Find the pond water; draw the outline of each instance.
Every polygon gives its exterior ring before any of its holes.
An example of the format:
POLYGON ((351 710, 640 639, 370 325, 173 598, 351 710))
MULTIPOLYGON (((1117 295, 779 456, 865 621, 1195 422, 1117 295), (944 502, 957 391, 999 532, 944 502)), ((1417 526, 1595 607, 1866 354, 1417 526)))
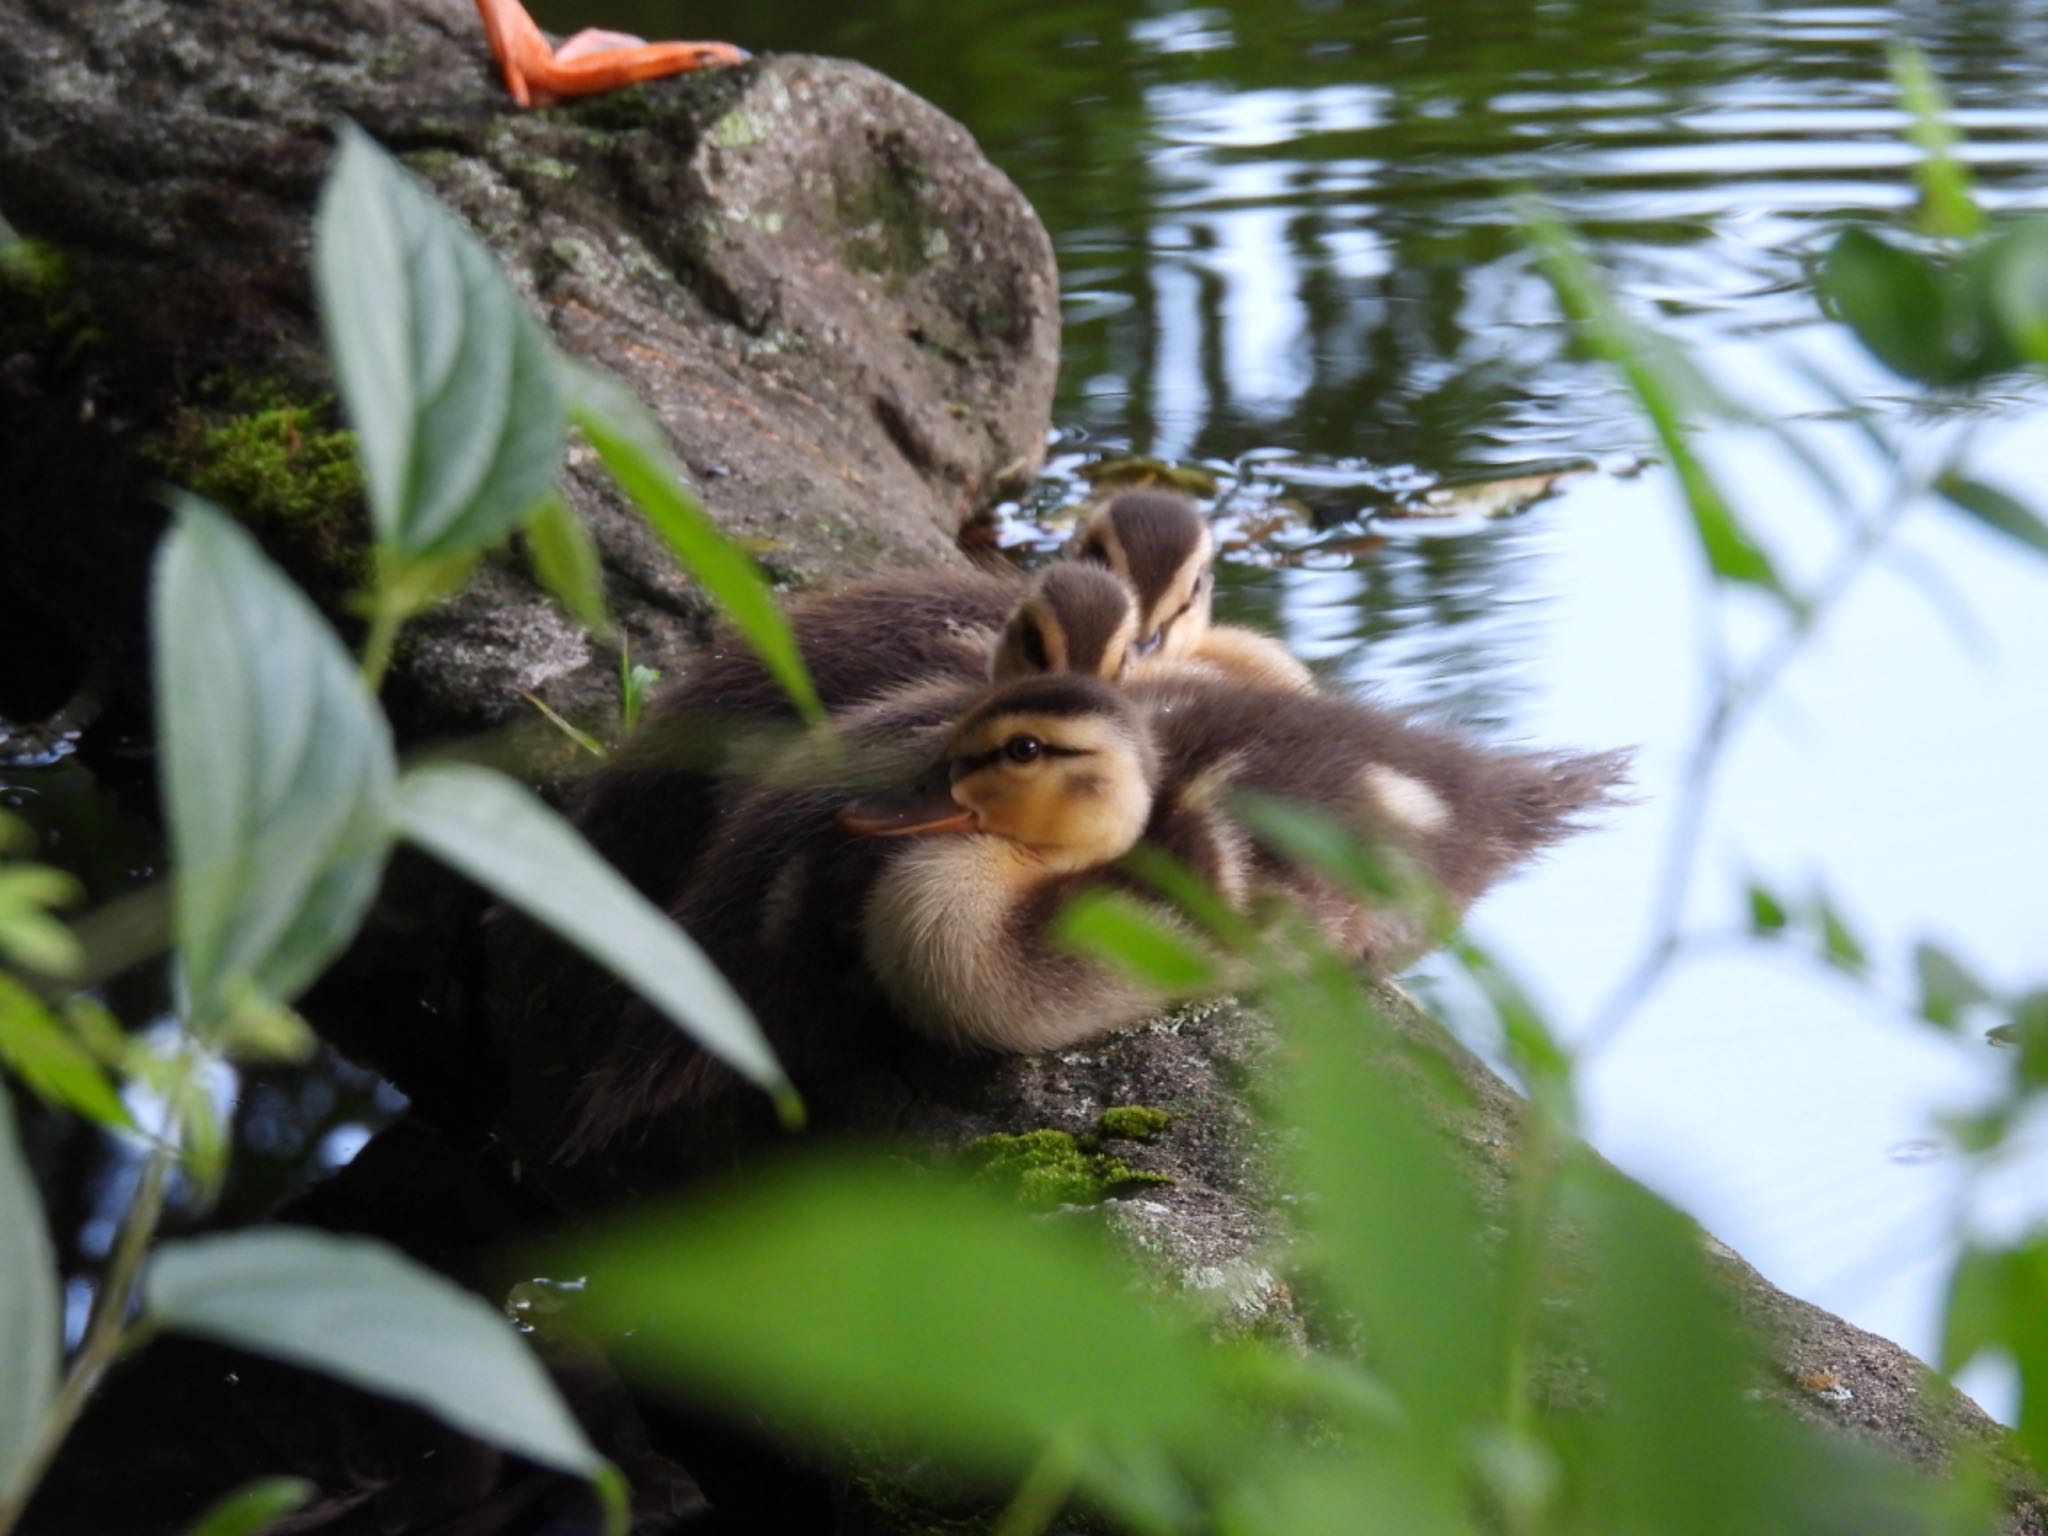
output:
MULTIPOLYGON (((2048 504, 2048 392, 2010 388, 1969 411, 1924 412, 1820 316, 1803 278, 1845 220, 1897 217, 1914 197, 1886 48, 1915 39, 1947 82, 1988 207, 2048 208, 2048 3, 1714 6, 1653 0, 1435 0, 1431 5, 1259 0, 1182 8, 1124 0, 1008 6, 893 0, 853 7, 802 0, 558 0, 537 9, 547 26, 605 25, 862 58, 960 117, 1034 202, 1054 237, 1063 271, 1067 327, 1048 506, 1072 498, 1080 466, 1119 452, 1196 462, 1214 471, 1232 531, 1256 535, 1226 570, 1225 606, 1282 629, 1321 670, 1522 740, 1639 747, 1639 804, 1481 906, 1474 929, 1520 969, 1566 1034, 1580 1032, 1646 940, 1684 758, 1710 690, 1699 634, 1713 603, 1668 473, 1641 462, 1645 430, 1606 374, 1568 356, 1555 307, 1520 239, 1511 193, 1533 187, 1582 230, 1630 304, 1690 344, 1711 374, 1829 460, 1866 512, 1886 493, 1884 465, 1801 368, 1823 367, 1925 463, 1964 434, 1982 475, 2048 504), (1372 511, 1436 479, 1496 475, 1565 457, 1599 466, 1512 520, 1370 521, 1372 511)), ((1736 741, 1710 815, 1686 910, 1703 929, 1739 924, 1749 874, 1795 893, 1826 887, 1877 962, 1876 993, 1781 949, 1735 944, 1684 966, 1585 1065, 1588 1129, 1600 1149, 1684 1205, 1781 1284, 1927 1355, 1959 1219, 1960 1161, 1944 1151, 1935 1115, 1982 1093, 1997 1063, 1978 1032, 1939 1038, 1906 1018, 1911 943, 1933 935, 2001 986, 2048 980, 2048 685, 2048 564, 1932 505, 1919 508, 1736 741)), ((1704 445, 1759 535, 1796 579, 1814 582, 1841 535, 1829 499, 1769 432, 1722 427, 1704 445)), ((1720 616, 1738 649, 1762 644, 1774 621, 1740 600, 1720 616)), ((2008 1183, 2005 1213, 2048 1180, 2039 1136, 2008 1183)))

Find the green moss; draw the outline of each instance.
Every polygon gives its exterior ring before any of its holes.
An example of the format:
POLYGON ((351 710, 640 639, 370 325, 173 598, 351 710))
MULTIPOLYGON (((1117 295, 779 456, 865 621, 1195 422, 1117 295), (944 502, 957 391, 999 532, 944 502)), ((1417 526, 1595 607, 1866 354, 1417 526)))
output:
POLYGON ((1132 1167, 1113 1155, 1089 1149, 1067 1132, 1047 1128, 1015 1135, 999 1133, 982 1138, 966 1147, 964 1156, 979 1183, 1013 1190, 1019 1202, 1039 1210, 1064 1205, 1088 1205, 1135 1192, 1140 1188, 1174 1183, 1168 1176, 1132 1167))
POLYGON ((1102 1137, 1143 1141, 1163 1130, 1173 1117, 1165 1111, 1147 1106, 1131 1105, 1107 1109, 1098 1117, 1097 1130, 1102 1137))
POLYGON ((60 248, 39 240, 16 238, 0 244, 0 354, 27 350, 63 364, 101 346, 106 338, 92 310, 79 291, 76 270, 71 258, 60 248))
POLYGON ((171 480, 217 502, 256 531, 294 574, 322 588, 345 589, 361 585, 369 577, 368 534, 362 511, 363 488, 355 457, 353 434, 336 427, 331 396, 297 399, 278 381, 220 374, 202 386, 199 403, 180 408, 146 448, 147 455, 171 480))
POLYGON ((729 149, 751 146, 765 141, 769 136, 769 128, 760 118, 741 109, 735 109, 722 115, 710 128, 709 139, 717 147, 729 149))
POLYGON ((847 235, 841 249, 847 264, 898 283, 925 265, 932 242, 916 185, 909 174, 880 169, 851 188, 841 188, 835 201, 836 216, 847 235))

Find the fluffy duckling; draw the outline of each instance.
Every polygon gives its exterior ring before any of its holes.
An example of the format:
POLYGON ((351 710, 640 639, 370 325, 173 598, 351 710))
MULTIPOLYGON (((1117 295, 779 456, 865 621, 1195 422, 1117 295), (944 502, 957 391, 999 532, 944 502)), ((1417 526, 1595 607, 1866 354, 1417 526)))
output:
POLYGON ((1211 620, 1214 591, 1214 542, 1208 525, 1185 496, 1154 490, 1125 491, 1096 508, 1084 521, 1070 548, 1075 559, 1103 564, 1126 580, 1138 597, 1141 617, 1137 650, 1140 657, 1209 669, 1221 677, 1291 691, 1312 691, 1316 685, 1307 667, 1277 640, 1246 627, 1214 625, 1211 620))
MULTIPOLYGON (((973 686, 1057 670, 1120 680, 1130 665, 1138 621, 1132 592, 1123 581, 1098 566, 1063 561, 1021 581, 978 571, 896 573, 798 602, 790 613, 791 627, 826 710, 841 712, 899 688, 933 679, 973 686)), ((680 682, 660 695, 638 733, 580 793, 576 816, 587 838, 642 890, 659 898, 694 860, 713 810, 718 779, 751 774, 787 745, 797 714, 777 681, 748 646, 729 636, 712 646, 680 682)))
MULTIPOLYGON (((1047 925, 1076 893, 1096 883, 1133 888, 1116 865, 1143 838, 1201 873, 1238 910, 1256 914, 1277 900, 1305 913, 1342 954, 1384 973, 1411 962, 1435 937, 1427 912, 1336 888, 1266 846, 1234 816, 1232 796, 1242 790, 1288 800, 1334 817, 1435 885, 1454 912, 1610 799, 1623 763, 1618 755, 1538 754, 1496 750, 1358 702, 1174 675, 1117 689, 1093 678, 1046 674, 978 696, 957 684, 926 684, 875 702, 841 722, 850 753, 733 790, 721 812, 718 835, 670 908, 747 999, 800 1084, 882 1051, 904 1023, 955 1048, 1025 1053, 1062 1048, 1150 1016, 1167 998, 1047 941, 1047 925)), ((638 1005, 577 1097, 567 1154, 590 1152, 638 1118, 714 1097, 731 1079, 638 1005)))
POLYGON ((945 794, 891 816, 856 810, 848 828, 864 835, 918 836, 923 844, 886 863, 866 904, 862 944, 869 967, 897 1008, 919 1028, 955 1045, 1028 1052, 1062 1048, 1145 1016, 1163 1000, 1099 969, 1056 960, 1039 935, 1076 886, 1147 839, 1186 861, 1241 912, 1278 899, 1304 910, 1340 954, 1385 974, 1413 962, 1432 942, 1431 914, 1408 900, 1374 901, 1335 887, 1268 848, 1234 815, 1233 797, 1247 792, 1316 810, 1346 825, 1399 874, 1420 876, 1459 915, 1498 878, 1577 827, 1576 817, 1610 799, 1623 765, 1618 755, 1531 754, 1496 750, 1363 703, 1178 677, 1135 682, 1125 695, 1079 678, 1043 677, 1005 688, 977 705, 955 728, 944 752, 945 794))

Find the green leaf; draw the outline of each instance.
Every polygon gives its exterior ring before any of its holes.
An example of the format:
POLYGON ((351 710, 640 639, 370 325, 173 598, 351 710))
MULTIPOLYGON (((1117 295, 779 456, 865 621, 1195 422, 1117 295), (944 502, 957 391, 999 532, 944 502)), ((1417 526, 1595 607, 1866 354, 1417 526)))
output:
POLYGON ((1891 49, 1891 73, 1902 103, 1913 119, 1908 135, 1925 156, 1916 170, 1922 192, 1918 220, 1924 232, 1941 238, 1965 239, 1979 232, 1984 216, 1973 198, 1970 174, 1955 155, 1963 140, 1949 120, 1950 107, 1938 80, 1920 51, 1908 44, 1891 49))
POLYGON ((150 1266, 144 1284, 144 1310, 161 1325, 298 1365, 421 1408, 466 1433, 561 1471, 589 1477, 602 1465, 532 1353, 500 1311, 381 1243, 302 1228, 268 1227, 163 1244, 150 1266))
POLYGON ((2017 358, 2048 368, 2048 219, 2025 220, 1980 243, 1968 256, 1972 276, 1977 278, 1990 319, 2017 358))
POLYGON ((377 542, 405 559, 474 553, 510 534, 548 494, 566 447, 566 424, 553 349, 484 246, 386 153, 354 127, 345 125, 317 215, 314 260, 316 292, 343 405, 356 436, 377 542))
POLYGON ((523 535, 535 576, 569 613, 599 636, 610 634, 611 622, 605 599, 601 559, 589 529, 559 495, 549 497, 526 524, 523 535))
POLYGON ((218 1500, 188 1529, 185 1536, 258 1536, 312 1500, 319 1492, 315 1485, 299 1477, 281 1476, 252 1481, 218 1500))
POLYGON ((2011 1020, 2003 1027, 2009 1037, 2007 1042, 2019 1050, 2018 1074, 2021 1084, 2028 1088, 2048 1087, 2048 990, 2039 990, 2024 995, 2013 1004, 2011 1020))
POLYGON ((1814 912, 1821 939, 1823 956, 1831 964, 1852 975, 1861 976, 1866 972, 1868 963, 1866 952, 1839 912, 1825 896, 1816 897, 1814 912))
POLYGON ((0 1235, 0 1386, 0 1506, 4 1506, 38 1439, 56 1391, 61 1325, 57 1271, 34 1181, 18 1140, 10 1097, 0 1085, 0 1235))
POLYGON ((1218 1357, 1208 1340, 1139 1297, 1125 1268, 1088 1229, 1033 1220, 935 1175, 879 1162, 784 1167, 715 1202, 642 1219, 577 1246, 573 1264, 589 1277, 578 1314, 624 1336, 606 1348, 626 1369, 693 1396, 768 1412, 804 1427, 837 1432, 848 1424, 981 1466, 1007 1467, 1061 1434, 1091 1448, 1199 1445, 1224 1428, 1218 1357))
POLYGON ((1200 991, 1215 984, 1216 970, 1210 960, 1179 926, 1152 907, 1120 892, 1088 891, 1069 902, 1056 919, 1052 934, 1057 943, 1092 956, 1136 980, 1172 994, 1200 991))
POLYGON ((1785 905, 1777 896, 1759 883, 1751 882, 1747 889, 1752 934, 1760 936, 1780 933, 1788 926, 1788 914, 1785 905))
POLYGON ((622 644, 621 651, 621 701, 622 727, 628 734, 636 728, 652 688, 660 680, 661 672, 645 665, 630 664, 629 653, 622 644))
POLYGON ((191 1016, 210 1022, 245 980, 281 1002, 290 1002, 352 937, 377 887, 387 850, 394 769, 388 727, 335 636, 299 590, 267 561, 248 534, 197 498, 179 497, 175 524, 158 557, 152 615, 157 719, 162 741, 165 810, 172 850, 174 927, 191 1016))
POLYGON ((775 1095, 786 1116, 797 1112, 794 1092, 747 1007, 691 940, 596 854, 570 824, 518 784, 495 772, 461 764, 415 769, 400 784, 397 816, 407 837, 515 907, 554 930, 645 996, 705 1049, 775 1095))
POLYGON ((1331 1292, 1365 1325, 1368 1358, 1413 1414, 1420 1440, 1446 1458, 1483 1412, 1499 1380, 1502 1301, 1496 1275, 1474 1239, 1482 1226, 1467 1183, 1424 1109, 1426 1080, 1400 1069, 1391 1034, 1353 978, 1340 965, 1324 964, 1305 976, 1289 972, 1268 982, 1267 999, 1293 1047, 1275 1088, 1280 1122, 1295 1132, 1295 1187, 1305 1224, 1320 1242, 1331 1292))
POLYGON ((1949 1283, 1943 1318, 1940 1363, 1944 1374, 1955 1375, 1987 1349, 1998 1346, 2006 1331, 2006 1257, 2003 1252, 1974 1246, 1964 1247, 1949 1283))
POLYGON ((2042 554, 2048 554, 2048 522, 2008 493, 1954 471, 1940 475, 1933 488, 1954 506, 1982 523, 2042 554))
POLYGON ((1756 586, 1789 603, 1793 601, 1764 551, 1752 538, 1694 448, 1689 416, 1712 401, 1712 394, 1677 345, 1637 325, 1616 304, 1610 291, 1566 227, 1541 206, 1526 202, 1520 207, 1524 225, 1538 252, 1540 263, 1579 339, 1594 356, 1617 368, 1651 425, 1680 484, 1698 543, 1712 573, 1719 579, 1756 586))
POLYGON ((80 900, 84 889, 72 875, 41 864, 0 864, 0 958, 50 977, 74 976, 84 963, 84 951, 74 935, 60 922, 49 915, 47 909, 80 900))
POLYGON ((1914 958, 1920 991, 1920 1015, 1943 1029, 1954 1029, 1965 1009, 1990 1000, 1993 996, 1961 962, 1945 949, 1930 941, 1922 941, 1916 946, 1914 958))
POLYGON ((770 583, 750 554, 720 531, 699 498, 690 490, 659 425, 623 384, 591 369, 571 366, 569 371, 570 409, 574 422, 674 554, 716 602, 807 720, 821 721, 824 714, 793 635, 775 603, 770 583))
POLYGON ((123 1102, 93 1057, 29 990, 10 977, 0 973, 0 1058, 28 1087, 47 1102, 74 1111, 104 1126, 128 1129, 134 1124, 123 1102))
POLYGON ((301 1061, 311 1056, 318 1042, 306 1020, 291 1008, 244 987, 232 999, 218 1027, 215 1043, 227 1060, 260 1062, 301 1061))
POLYGON ((1926 384, 1952 384, 1975 370, 1955 351, 1950 319, 1956 307, 1951 300, 1947 276, 1926 257, 1898 248, 1867 229, 1851 228, 1839 234, 1822 264, 1817 287, 1823 297, 1877 359, 1900 376, 1926 384))

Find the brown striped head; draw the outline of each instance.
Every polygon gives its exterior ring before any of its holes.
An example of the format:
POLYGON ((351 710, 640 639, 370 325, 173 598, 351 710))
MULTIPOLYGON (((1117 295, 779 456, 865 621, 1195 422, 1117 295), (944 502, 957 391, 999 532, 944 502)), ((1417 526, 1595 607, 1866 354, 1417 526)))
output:
POLYGON ((998 684, 1046 673, 1070 673, 1115 681, 1127 670, 1138 631, 1138 616, 1131 590, 1121 579, 1099 566, 1061 561, 1039 572, 1012 614, 991 656, 991 679, 998 684))
POLYGON ((1191 501, 1177 494, 1152 489, 1122 492, 1094 510, 1084 522, 1071 551, 1078 560, 1104 564, 1128 582, 1137 597, 1139 618, 1136 656, 1182 657, 1190 654, 1209 627, 1213 592, 1214 544, 1210 529, 1191 501))
POLYGON ((956 725, 939 765, 921 805, 887 808, 862 805, 842 814, 842 826, 858 835, 903 835, 975 831, 1006 839, 1035 858, 1050 873, 1074 872, 1111 863, 1135 845, 1149 820, 1158 774, 1157 753, 1141 714, 1118 690, 1094 678, 1052 674, 1010 684, 985 697, 956 725))

